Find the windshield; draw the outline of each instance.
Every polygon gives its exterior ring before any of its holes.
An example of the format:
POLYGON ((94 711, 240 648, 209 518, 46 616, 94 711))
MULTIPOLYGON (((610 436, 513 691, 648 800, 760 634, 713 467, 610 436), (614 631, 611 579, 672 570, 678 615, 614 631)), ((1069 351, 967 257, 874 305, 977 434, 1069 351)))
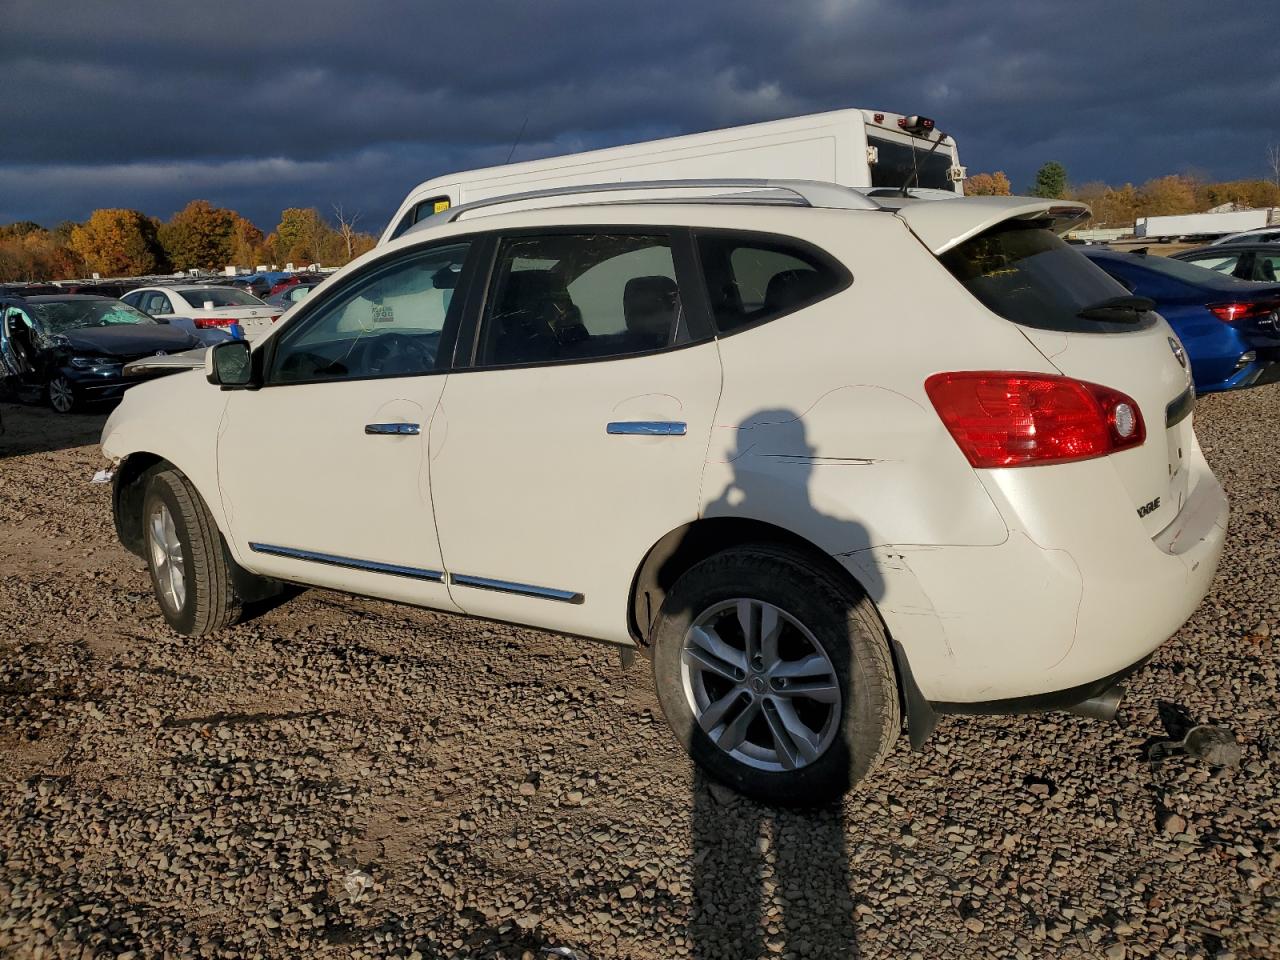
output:
POLYGON ((1089 332, 1132 331, 1135 325, 1079 317, 1080 311, 1129 294, 1127 289, 1079 252, 1050 231, 1034 224, 1005 223, 954 247, 940 257, 941 262, 972 295, 994 313, 1023 326, 1067 332, 1089 332))
POLYGON ((180 289, 177 292, 194 307, 200 307, 207 303, 212 303, 213 307, 256 306, 263 306, 265 302, 247 293, 236 289, 221 287, 197 287, 180 289))
POLYGON ((909 144, 877 137, 868 137, 868 144, 877 150, 877 161, 870 166, 872 187, 907 188, 930 188, 955 192, 955 184, 949 179, 949 171, 954 161, 948 147, 940 145, 930 153, 930 144, 909 144))
POLYGON ((155 320, 125 303, 111 300, 68 300, 32 304, 33 319, 42 332, 49 334, 61 333, 77 328, 143 324, 156 324, 155 320))

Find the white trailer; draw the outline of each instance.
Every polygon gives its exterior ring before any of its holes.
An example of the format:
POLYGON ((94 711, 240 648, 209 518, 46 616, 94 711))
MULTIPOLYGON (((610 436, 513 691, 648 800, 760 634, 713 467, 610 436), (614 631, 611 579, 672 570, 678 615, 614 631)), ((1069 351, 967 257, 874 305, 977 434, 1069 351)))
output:
POLYGON ((1265 209, 1146 217, 1136 219, 1134 233, 1136 237, 1150 239, 1209 238, 1268 226, 1271 210, 1265 209))
POLYGON ((869 191, 899 192, 903 187, 961 195, 965 170, 959 164, 955 140, 937 129, 933 119, 869 110, 845 109, 526 162, 459 172, 427 180, 410 191, 379 239, 383 244, 432 214, 466 202, 536 190, 596 183, 725 178, 799 179, 825 181, 869 191))

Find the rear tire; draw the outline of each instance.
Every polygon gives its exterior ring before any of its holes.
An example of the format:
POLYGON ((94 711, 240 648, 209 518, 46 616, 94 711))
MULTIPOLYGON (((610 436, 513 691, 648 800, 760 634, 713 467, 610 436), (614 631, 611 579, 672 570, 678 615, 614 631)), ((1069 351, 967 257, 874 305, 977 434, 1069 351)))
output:
POLYGON ((221 629, 235 622, 240 616, 243 602, 235 587, 233 564, 221 535, 205 503, 188 479, 175 468, 157 470, 148 480, 143 503, 143 545, 155 595, 166 621, 178 633, 199 637, 221 629))
POLYGON ((653 671, 659 700, 670 725, 695 762, 713 778, 747 796, 775 806, 812 806, 828 803, 871 774, 891 750, 902 727, 896 677, 885 631, 871 601, 822 563, 790 547, 763 544, 733 548, 703 560, 680 576, 663 602, 653 633, 653 671))

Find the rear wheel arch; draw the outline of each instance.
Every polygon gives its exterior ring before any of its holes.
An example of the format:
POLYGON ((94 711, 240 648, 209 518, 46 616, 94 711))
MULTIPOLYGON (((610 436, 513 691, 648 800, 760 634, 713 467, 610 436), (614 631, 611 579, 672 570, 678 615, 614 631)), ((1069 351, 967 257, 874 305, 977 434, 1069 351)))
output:
POLYGON ((629 598, 628 625, 632 638, 642 650, 648 649, 650 632, 667 593, 681 574, 700 561, 724 550, 748 544, 771 544, 791 547, 803 553, 864 595, 870 596, 864 585, 844 567, 812 542, 784 528, 756 519, 723 517, 695 520, 669 532, 650 548, 635 574, 629 598))

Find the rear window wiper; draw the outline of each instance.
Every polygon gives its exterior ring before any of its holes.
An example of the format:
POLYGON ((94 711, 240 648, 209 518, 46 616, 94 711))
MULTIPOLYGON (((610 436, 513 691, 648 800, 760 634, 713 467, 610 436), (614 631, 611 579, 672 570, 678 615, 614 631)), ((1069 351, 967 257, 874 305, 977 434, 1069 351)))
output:
POLYGON ((1078 312, 1077 316, 1083 319, 1128 323, 1137 322, 1141 314, 1154 310, 1156 306, 1155 302, 1149 298, 1129 295, 1108 298, 1086 307, 1078 312))

